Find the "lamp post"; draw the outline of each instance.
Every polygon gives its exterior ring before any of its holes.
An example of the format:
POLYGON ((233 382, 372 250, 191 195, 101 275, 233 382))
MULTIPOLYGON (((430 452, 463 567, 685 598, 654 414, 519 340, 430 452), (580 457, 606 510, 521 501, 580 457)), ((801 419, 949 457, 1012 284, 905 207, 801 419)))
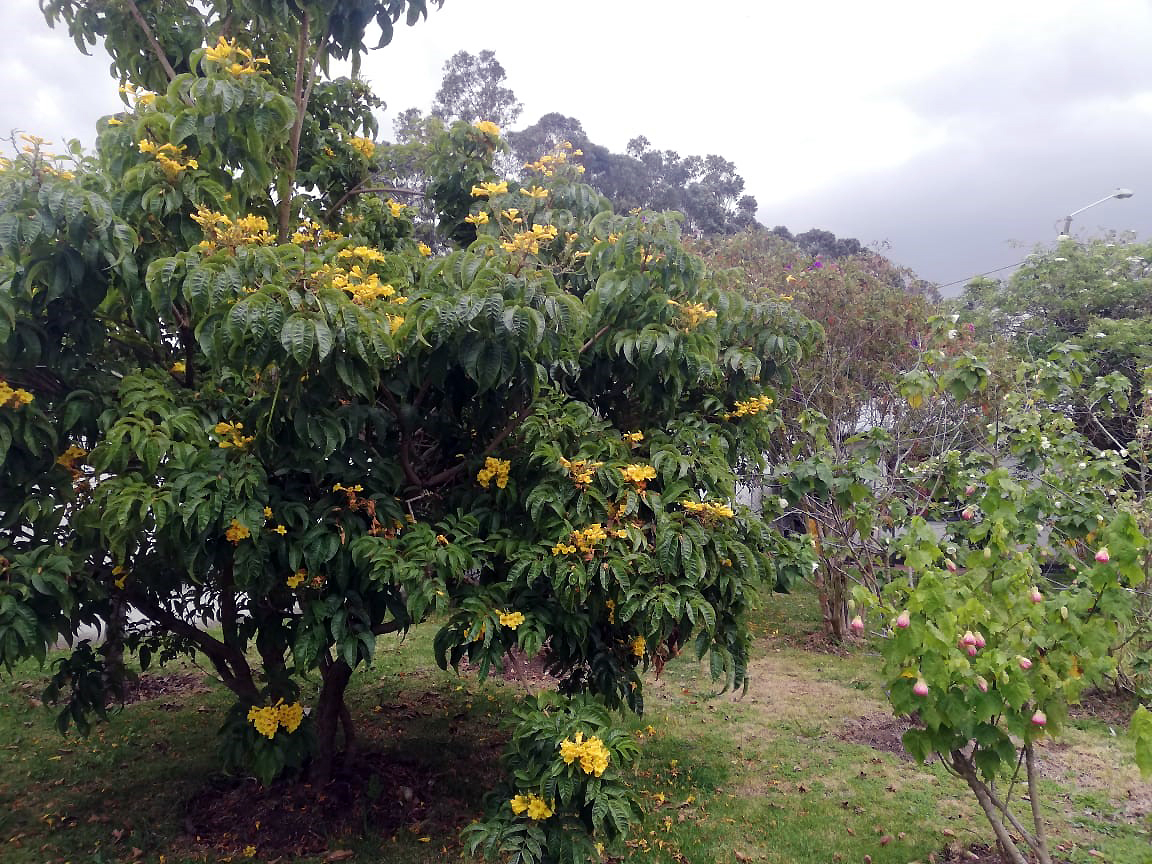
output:
POLYGON ((1122 188, 1118 188, 1113 193, 1076 210, 1064 217, 1064 222, 1063 229, 1057 239, 1060 240, 1067 239, 1070 235, 1070 228, 1073 217, 1096 205, 1103 203, 1112 199, 1126 199, 1132 197, 1134 193, 1130 189, 1122 188))

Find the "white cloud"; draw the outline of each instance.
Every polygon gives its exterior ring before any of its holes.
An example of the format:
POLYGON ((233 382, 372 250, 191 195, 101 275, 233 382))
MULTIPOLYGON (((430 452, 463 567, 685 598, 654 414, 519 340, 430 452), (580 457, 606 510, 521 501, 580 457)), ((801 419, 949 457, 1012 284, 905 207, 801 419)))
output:
MULTIPOLYGON (((867 241, 885 239, 931 278, 945 280, 968 258, 972 272, 1000 262, 1005 240, 1044 240, 1050 220, 1120 184, 1134 187, 1138 196, 1125 204, 1123 228, 1152 222, 1140 191, 1152 197, 1152 180, 1143 152, 1152 105, 1152 4, 1139 0, 977 0, 951 5, 909 0, 810 0, 804 3, 701 4, 692 0, 589 0, 577 5, 524 0, 448 0, 423 23, 398 27, 393 44, 366 59, 363 72, 389 106, 384 133, 397 110, 430 106, 445 61, 458 50, 494 49, 524 107, 523 125, 552 110, 579 118, 592 140, 620 151, 632 136, 645 134, 655 146, 689 154, 717 153, 735 162, 769 225, 783 223, 798 231, 817 225, 867 241)), ((95 118, 119 107, 102 49, 81 58, 65 33, 48 31, 33 3, 0 2, 0 30, 10 35, 0 65, 7 95, 0 106, 0 131, 17 127, 49 136, 70 135, 91 141, 95 118)), ((1100 208, 1100 225, 1122 214, 1100 208)))

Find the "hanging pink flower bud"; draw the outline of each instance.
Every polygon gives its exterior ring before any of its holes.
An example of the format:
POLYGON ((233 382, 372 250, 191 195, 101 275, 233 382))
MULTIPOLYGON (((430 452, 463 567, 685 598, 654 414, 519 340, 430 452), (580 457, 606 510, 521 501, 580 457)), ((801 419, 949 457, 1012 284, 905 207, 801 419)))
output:
POLYGON ((974 635, 975 641, 975 648, 982 649, 987 645, 984 637, 980 631, 976 631, 974 635))
POLYGON ((1021 669, 1026 671, 1032 668, 1032 662, 1029 658, 1022 656, 1018 656, 1017 659, 1019 665, 1021 669))
POLYGON ((1110 560, 1109 552, 1106 546, 1100 548, 1095 555, 1095 560, 1098 562, 1105 563, 1110 560))
POLYGON ((944 563, 946 568, 949 572, 953 573, 957 572, 957 566, 955 562, 951 559, 945 559, 944 563))
POLYGON ((969 645, 967 648, 967 652, 968 656, 973 657, 978 653, 978 648, 974 645, 969 645))
POLYGON ((918 678, 912 689, 914 694, 918 696, 925 696, 929 693, 929 688, 925 680, 922 678, 918 678))
POLYGON ((1032 603, 1039 604, 1044 601, 1043 595, 1036 586, 1032 586, 1030 590, 1030 598, 1032 603))
POLYGON ((910 616, 908 610, 903 610, 894 622, 898 628, 905 629, 910 626, 910 616))
POLYGON ((987 692, 989 688, 987 680, 982 676, 978 676, 976 679, 976 685, 981 692, 987 692))
POLYGON ((974 511, 970 508, 966 508, 962 511, 961 515, 964 520, 971 520, 974 515, 974 511))
POLYGON ((968 485, 965 489, 965 495, 970 496, 974 494, 976 490, 974 485, 968 485))
POLYGON ((971 630, 967 630, 964 634, 961 640, 962 644, 966 646, 975 646, 976 642, 975 636, 971 630))
POLYGON ((1031 721, 1035 726, 1045 726, 1047 721, 1045 713, 1041 710, 1037 709, 1032 716, 1031 721))
POLYGON ((850 625, 851 629, 858 634, 864 630, 865 626, 861 616, 857 615, 851 620, 850 625))

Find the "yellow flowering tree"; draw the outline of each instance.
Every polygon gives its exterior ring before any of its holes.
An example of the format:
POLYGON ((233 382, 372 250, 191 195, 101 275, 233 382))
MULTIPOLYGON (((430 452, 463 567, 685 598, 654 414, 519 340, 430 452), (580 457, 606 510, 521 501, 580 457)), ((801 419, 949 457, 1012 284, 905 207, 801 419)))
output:
MULTIPOLYGON (((264 1, 135 3, 141 18, 59 0, 43 5, 83 43, 102 37, 124 82, 125 110, 100 122, 95 156, 53 157, 46 142, 31 139, 0 171, 0 660, 9 666, 129 604, 140 613, 126 637, 145 667, 153 656, 198 651, 237 698, 220 735, 225 758, 266 778, 307 771, 319 788, 338 766, 338 732, 351 744, 355 728, 343 696, 354 669, 372 659, 378 635, 404 630, 442 610, 435 654, 444 666, 468 658, 482 675, 516 651, 544 654, 564 694, 526 707, 508 756, 509 780, 473 838, 479 847, 515 835, 540 861, 585 860, 593 835, 611 842, 636 818, 623 779, 636 748, 614 724, 612 710, 643 707, 643 674, 690 645, 733 687, 743 683, 749 641, 742 622, 749 585, 772 575, 774 536, 760 518, 736 503, 735 471, 762 458, 778 424, 772 386, 804 352, 815 328, 784 303, 753 304, 726 290, 681 245, 676 214, 618 213, 580 178, 579 154, 569 144, 535 162, 523 184, 497 182, 491 161, 504 147, 492 123, 458 123, 432 137, 427 194, 438 212, 440 256, 412 237, 412 213, 400 192, 375 185, 374 98, 360 82, 326 79, 327 59, 360 56, 370 18, 386 31, 403 15, 412 24, 427 10, 418 0, 313 0, 281 13, 264 1)), ((105 650, 81 642, 56 669, 62 728, 107 706, 105 650)))

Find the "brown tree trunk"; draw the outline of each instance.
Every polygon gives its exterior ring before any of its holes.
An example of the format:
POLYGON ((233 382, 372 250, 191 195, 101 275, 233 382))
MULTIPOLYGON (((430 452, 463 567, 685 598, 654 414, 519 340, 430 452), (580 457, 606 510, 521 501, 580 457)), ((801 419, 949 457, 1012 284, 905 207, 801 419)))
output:
POLYGON ((119 703, 126 698, 126 687, 124 657, 124 634, 127 623, 128 603, 122 593, 118 592, 112 596, 110 613, 106 622, 104 653, 104 673, 106 688, 119 703))
POLYGON ((338 728, 343 719, 346 745, 354 741, 350 716, 344 703, 344 695, 353 670, 344 660, 339 659, 325 665, 323 669, 323 683, 319 696, 315 715, 314 728, 316 739, 316 748, 310 771, 310 780, 317 785, 325 785, 332 779, 337 750, 336 743, 338 728))

